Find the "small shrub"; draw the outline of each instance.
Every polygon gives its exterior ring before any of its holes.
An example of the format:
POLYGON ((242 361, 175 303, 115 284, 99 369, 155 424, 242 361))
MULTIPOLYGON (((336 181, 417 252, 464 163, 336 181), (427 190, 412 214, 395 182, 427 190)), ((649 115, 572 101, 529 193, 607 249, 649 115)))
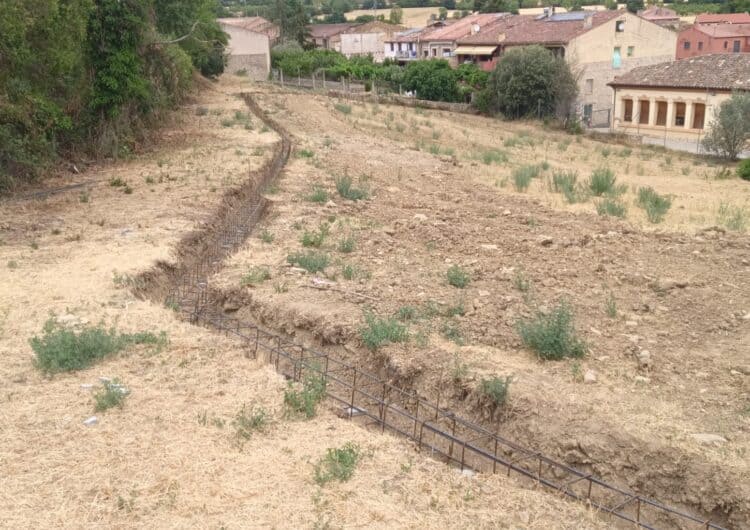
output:
POLYGON ((301 252, 290 254, 287 258, 287 262, 300 267, 312 273, 324 271, 323 270, 328 266, 330 259, 327 253, 313 251, 309 251, 305 253, 301 252))
POLYGON ((632 153, 632 149, 627 147, 624 147, 620 152, 619 150, 618 155, 625 158, 625 157, 629 157, 632 153))
POLYGON ((312 150, 304 149, 300 149, 300 150, 296 152, 296 156, 300 158, 310 158, 314 157, 314 153, 312 150))
POLYGON ((539 175, 540 169, 538 165, 527 165, 515 169, 512 174, 515 189, 518 191, 526 191, 531 183, 531 180, 539 175))
POLYGON ((246 69, 240 69, 235 72, 235 74, 236 76, 241 77, 245 77, 249 74, 248 73, 246 69))
POLYGON ((611 149, 607 147, 602 147, 601 152, 602 157, 607 158, 611 153, 611 149))
POLYGON ((625 205, 618 200, 610 199, 602 199, 596 203, 596 209, 598 214, 602 216, 610 216, 622 218, 626 216, 627 209, 625 205))
POLYGON ((508 157, 506 153, 502 151, 496 150, 490 150, 482 153, 481 156, 483 163, 487 165, 490 165, 494 163, 504 163, 508 161, 508 157))
POLYGON ((360 328, 360 336, 364 345, 371 350, 375 350, 384 345, 391 343, 405 342, 408 338, 407 329, 404 325, 394 318, 381 318, 369 313, 365 314, 365 326, 360 328))
POLYGON ((310 194, 306 196, 306 200, 319 204, 323 204, 327 202, 329 198, 327 191, 323 187, 319 185, 314 185, 310 194))
POLYGON ((119 177, 114 177, 109 180, 109 185, 113 187, 125 187, 127 186, 127 182, 119 177))
POLYGON ((199 116, 204 116, 208 114, 208 108, 201 106, 196 109, 196 115, 199 116))
POLYGON ((747 181, 750 181, 750 159, 744 159, 738 164, 737 169, 737 173, 740 178, 747 181))
POLYGON ((340 196, 346 199, 355 201, 367 199, 370 193, 366 189, 353 187, 353 180, 347 175, 335 178, 336 188, 340 196))
POLYGON ((253 433, 258 432, 262 432, 266 427, 268 423, 268 413, 263 407, 248 406, 244 403, 241 408, 235 416, 232 425, 235 429, 236 435, 240 440, 247 440, 251 438, 253 433))
POLYGON ((301 242, 304 247, 309 247, 320 248, 328 235, 329 231, 329 225, 325 223, 322 223, 317 231, 312 232, 304 231, 301 242))
POLYGON ((552 188, 554 192, 563 194, 567 202, 572 204, 584 201, 586 197, 586 193, 581 188, 577 181, 578 177, 577 173, 574 171, 555 171, 552 176, 552 188))
POLYGON ((337 103, 333 105, 335 109, 340 112, 347 115, 351 114, 353 108, 349 105, 341 103, 337 103))
POLYGON ((452 265, 447 271, 446 276, 447 274, 448 283, 453 286, 459 288, 465 288, 470 282, 470 277, 469 273, 457 265, 452 265))
POLYGON ((463 335, 459 327, 455 322, 449 321, 444 324, 442 330, 443 335, 449 340, 459 345, 463 345, 463 335))
POLYGON ((743 232, 747 229, 748 221, 748 212, 746 208, 738 206, 734 206, 722 202, 719 207, 717 218, 717 223, 722 226, 730 230, 741 232, 743 232))
POLYGON ((357 464, 361 457, 361 452, 359 446, 351 442, 348 442, 340 448, 331 448, 327 449, 325 457, 321 458, 315 466, 314 471, 314 478, 316 483, 321 486, 331 481, 336 480, 340 482, 348 481, 352 477, 357 464))
POLYGON ((398 309, 396 314, 397 318, 402 321, 411 321, 416 319, 418 315, 417 308, 410 306, 403 306, 398 309))
POLYGON ((600 197, 605 195, 614 196, 620 195, 627 190, 627 186, 616 186, 616 178, 613 171, 608 168, 600 168, 593 171, 588 182, 588 187, 591 193, 595 196, 600 197))
POLYGON ((638 189, 637 204, 645 210, 648 218, 649 222, 656 224, 662 221, 671 206, 672 201, 670 197, 663 195, 659 195, 652 187, 641 187, 638 189))
POLYGON ((319 367, 313 367, 313 371, 307 373, 303 380, 301 389, 297 389, 294 384, 290 381, 284 395, 284 404, 286 409, 287 415, 293 414, 302 415, 307 419, 314 417, 316 413, 316 408, 319 402, 323 400, 326 394, 326 381, 324 376, 319 371, 319 367))
POLYGON ((483 379, 480 386, 480 392, 491 400, 496 406, 501 407, 505 405, 508 398, 509 388, 513 378, 510 376, 504 378, 495 376, 489 379, 483 379))
POLYGON ((103 383, 103 388, 94 394, 95 412, 102 412, 114 407, 123 408, 125 399, 129 394, 129 390, 116 378, 103 383))
POLYGON ((617 307, 616 300, 614 296, 614 293, 610 292, 607 298, 606 303, 606 312, 608 316, 613 319, 617 317, 618 312, 617 307))
POLYGON ((265 243, 269 244, 273 242, 274 240, 274 235, 266 229, 264 229, 260 234, 260 239, 265 243))
POLYGON ((520 321, 517 325, 518 331, 524 344, 533 351, 541 358, 547 360, 558 360, 568 357, 582 357, 586 352, 587 348, 584 342, 578 338, 573 324, 573 314, 567 303, 562 302, 548 314, 540 312, 530 319, 520 321))
POLYGON ((103 325, 92 327, 86 327, 77 333, 58 324, 54 318, 50 318, 44 325, 42 337, 36 336, 30 339, 30 344, 36 355, 36 366, 45 373, 51 374, 60 372, 82 370, 97 361, 120 351, 131 345, 144 344, 163 345, 166 341, 166 334, 157 335, 147 332, 128 334, 118 334, 114 328, 105 329, 103 325))
POLYGON ((528 292, 531 288, 531 282, 528 278, 523 271, 520 270, 515 272, 513 279, 513 284, 516 289, 524 293, 528 292))
POLYGON ((462 316, 466 313, 463 301, 460 301, 454 305, 447 308, 445 312, 445 316, 449 317, 458 316, 462 316))
POLYGON ((356 247, 356 239, 352 236, 347 236, 339 240, 337 247, 338 251, 344 253, 350 253, 354 251, 356 247))
POLYGON ((241 277, 240 284, 242 286, 253 286, 262 283, 267 280, 271 278, 271 275, 269 269, 265 267, 253 266, 246 274, 241 277))
POLYGON ((451 378, 454 383, 458 383, 465 379, 469 374, 469 366, 465 363, 461 362, 459 355, 455 353, 453 365, 451 369, 451 378))
POLYGON ((19 267, 18 262, 14 260, 11 260, 7 262, 7 267, 10 269, 16 269, 19 267))

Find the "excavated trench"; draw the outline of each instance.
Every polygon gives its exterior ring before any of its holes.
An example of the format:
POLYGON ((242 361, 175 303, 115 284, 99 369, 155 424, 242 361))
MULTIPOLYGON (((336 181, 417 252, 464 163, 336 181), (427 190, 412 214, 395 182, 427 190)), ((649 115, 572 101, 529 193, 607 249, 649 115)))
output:
MULTIPOLYGON (((246 94, 244 100, 251 111, 280 136, 271 158, 240 187, 226 193, 216 213, 197 230, 183 238, 175 250, 175 263, 160 262, 152 269, 142 274, 141 288, 135 294, 161 304, 166 300, 179 307, 181 315, 193 323, 230 333, 246 343, 250 355, 263 355, 288 377, 300 380, 304 369, 322 372, 325 363, 329 397, 343 407, 345 415, 410 438, 442 460, 479 471, 511 473, 532 485, 543 485, 617 516, 613 521, 629 521, 645 528, 744 528, 742 499, 730 499, 722 502, 693 495, 669 496, 678 508, 668 507, 640 495, 661 496, 662 491, 682 491, 690 475, 678 461, 669 468, 673 471, 644 482, 627 474, 627 470, 609 465, 605 451, 582 459, 566 458, 566 463, 557 462, 533 450, 527 449, 497 435, 497 413, 477 396, 462 388, 440 389, 440 385, 424 385, 393 367, 384 356, 359 352, 340 345, 326 345, 326 354, 313 349, 323 342, 311 332, 300 329, 272 332, 256 324, 259 315, 252 310, 252 300, 243 300, 242 294, 211 289, 208 279, 221 269, 223 261, 242 245, 269 205, 262 192, 282 171, 290 155, 292 144, 288 132, 246 94), (233 304, 242 308, 242 321, 225 310, 227 297, 234 297, 233 304), (596 478, 595 473, 604 474, 623 486, 616 486, 596 478), (478 418, 480 425, 460 418, 458 413, 478 418), (568 467, 572 464, 584 466, 585 471, 568 467)), ((523 435, 525 430, 516 426, 512 432, 523 435)), ((700 491, 717 490, 708 483, 700 491)))

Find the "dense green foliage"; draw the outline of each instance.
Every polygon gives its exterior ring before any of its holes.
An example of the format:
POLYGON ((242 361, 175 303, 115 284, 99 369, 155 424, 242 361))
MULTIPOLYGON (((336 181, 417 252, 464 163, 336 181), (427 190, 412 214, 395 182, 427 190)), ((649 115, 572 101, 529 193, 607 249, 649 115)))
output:
POLYGON ((26 0, 5 0, 0 11, 0 191, 12 188, 17 181, 34 178, 60 151, 85 147, 95 154, 118 154, 136 140, 139 130, 158 115, 158 111, 176 104, 188 89, 194 65, 209 76, 223 71, 223 46, 226 40, 214 18, 215 0, 26 0))
POLYGON ((509 118, 519 118, 533 116, 539 118, 554 115, 563 120, 570 115, 571 108, 577 94, 577 82, 566 62, 562 59, 555 57, 549 50, 536 45, 523 47, 512 48, 505 53, 498 62, 487 83, 487 90, 478 101, 478 105, 484 110, 492 112, 499 112, 509 118))
POLYGON ((572 311, 567 303, 563 302, 548 312, 538 311, 532 318, 518 322, 517 327, 523 343, 543 360, 558 360, 568 357, 582 357, 588 351, 585 343, 579 339, 573 324, 573 315, 572 311))
POLYGON ((740 178, 747 181, 750 181, 750 159, 745 159, 740 162, 737 168, 737 173, 740 178))
POLYGON ((735 92, 730 99, 723 102, 720 106, 710 125, 709 130, 703 141, 703 145, 707 150, 727 159, 734 160, 745 149, 750 138, 750 93, 744 92, 735 92))

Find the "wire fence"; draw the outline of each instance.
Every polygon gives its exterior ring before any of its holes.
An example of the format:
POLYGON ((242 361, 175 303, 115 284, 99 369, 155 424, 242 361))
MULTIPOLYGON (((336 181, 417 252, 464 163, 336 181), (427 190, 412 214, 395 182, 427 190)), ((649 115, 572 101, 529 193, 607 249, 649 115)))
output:
POLYGON ((249 182, 249 189, 235 197, 221 210, 214 227, 192 237, 190 241, 191 248, 200 247, 199 257, 179 268, 173 277, 167 304, 178 308, 182 316, 191 323, 208 327, 241 340, 248 357, 267 361, 289 380, 299 381, 311 375, 325 380, 327 397, 343 409, 345 416, 373 428, 399 435, 415 442, 421 450, 463 470, 511 475, 529 485, 546 489, 582 502, 602 513, 647 529, 670 527, 723 530, 721 526, 607 482, 589 473, 574 468, 521 445, 453 413, 439 396, 433 401, 415 391, 398 387, 378 376, 325 352, 306 347, 256 324, 226 315, 218 302, 219 296, 209 288, 208 277, 220 269, 223 260, 242 245, 263 213, 265 205, 261 192, 282 170, 291 150, 291 142, 285 130, 262 111, 249 95, 245 99, 250 109, 283 138, 272 157, 249 182))

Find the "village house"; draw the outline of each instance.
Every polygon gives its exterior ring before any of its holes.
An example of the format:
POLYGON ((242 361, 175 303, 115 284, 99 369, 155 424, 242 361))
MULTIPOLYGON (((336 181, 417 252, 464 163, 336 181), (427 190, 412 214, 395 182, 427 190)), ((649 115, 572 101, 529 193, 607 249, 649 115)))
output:
POLYGON ((341 44, 340 52, 348 58, 355 56, 372 56, 375 62, 383 62, 384 58, 385 42, 392 38, 393 35, 406 29, 404 26, 396 25, 381 21, 373 21, 355 26, 340 34, 341 44))
POLYGON ((677 36, 675 32, 623 10, 583 11, 556 14, 552 9, 541 15, 514 15, 501 17, 493 24, 460 39, 454 52, 459 63, 472 62, 489 71, 507 49, 518 46, 541 45, 566 60, 579 79, 578 105, 584 120, 594 126, 610 126, 612 106, 612 89, 607 85, 615 76, 637 67, 673 60, 677 36))
POLYGON ((359 25, 356 23, 336 23, 334 24, 312 24, 307 27, 309 33, 310 39, 314 44, 316 48, 338 51, 340 52, 341 48, 341 34, 359 25))
POLYGON ((696 16, 695 23, 698 24, 746 24, 750 23, 750 15, 747 13, 719 13, 715 14, 705 13, 696 16))
POLYGON ((735 90, 750 90, 750 54, 712 54, 636 68, 625 74, 615 78, 609 85, 614 89, 615 117, 612 127, 613 131, 634 135, 671 140, 692 140, 698 145, 721 103, 727 100, 735 90))
POLYGON ((656 24, 667 27, 678 28, 680 23, 680 18, 676 11, 660 6, 653 6, 646 9, 638 11, 638 16, 656 24))
POLYGON ((478 33, 482 28, 490 26, 502 18, 507 17, 508 13, 487 13, 470 15, 456 21, 450 22, 442 26, 433 26, 430 31, 421 36, 418 43, 418 56, 423 59, 432 59, 439 58, 446 59, 455 67, 458 63, 455 51, 460 40, 470 35, 478 33))
POLYGON ((279 27, 261 17, 242 17, 240 18, 223 18, 217 19, 222 29, 228 36, 226 72, 235 74, 242 71, 246 72, 249 77, 255 80, 262 80, 268 77, 270 70, 270 47, 279 37, 279 27))
MULTIPOLYGON (((677 41, 676 58, 680 59, 708 54, 733 53, 745 53, 750 52, 750 22, 745 23, 737 22, 709 22, 705 23, 697 23, 685 29, 679 33, 677 41)), ((739 17, 733 20, 744 20, 739 17)))

